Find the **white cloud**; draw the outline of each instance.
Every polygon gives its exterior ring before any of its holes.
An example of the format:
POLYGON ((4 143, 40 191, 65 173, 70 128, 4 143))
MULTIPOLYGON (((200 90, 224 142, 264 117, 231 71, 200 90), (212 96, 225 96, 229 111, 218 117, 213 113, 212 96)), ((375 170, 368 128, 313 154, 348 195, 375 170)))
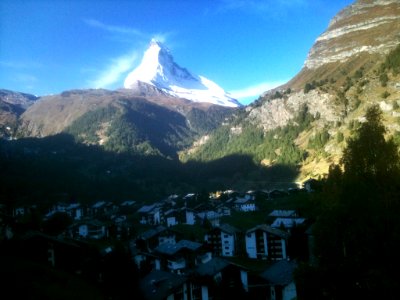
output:
POLYGON ((135 28, 123 26, 118 26, 106 24, 94 19, 84 19, 85 23, 92 27, 101 29, 112 33, 125 34, 140 36, 144 36, 143 32, 135 28))
POLYGON ((241 89, 235 90, 229 92, 232 97, 239 100, 243 100, 241 102, 250 100, 254 100, 260 96, 263 93, 267 91, 277 87, 287 82, 288 81, 274 81, 272 82, 267 82, 261 83, 247 87, 241 89))
POLYGON ((112 59, 109 65, 105 67, 95 79, 90 81, 89 82, 90 87, 97 88, 109 88, 121 80, 121 77, 133 68, 139 56, 137 52, 133 51, 132 53, 125 55, 112 59))

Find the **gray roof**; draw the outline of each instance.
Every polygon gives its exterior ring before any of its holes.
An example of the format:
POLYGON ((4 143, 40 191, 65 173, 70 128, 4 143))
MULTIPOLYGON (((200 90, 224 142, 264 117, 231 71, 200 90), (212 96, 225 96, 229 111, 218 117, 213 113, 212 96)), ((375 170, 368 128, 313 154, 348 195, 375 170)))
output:
POLYGON ((137 202, 133 200, 127 200, 125 201, 122 203, 121 202, 121 206, 131 206, 137 202))
POLYGON ((176 254, 178 252, 183 249, 188 249, 194 251, 198 249, 202 246, 202 244, 195 242, 187 240, 181 240, 175 244, 167 243, 159 245, 155 250, 156 251, 163 254, 172 255, 176 254))
POLYGON ((234 234, 240 232, 240 230, 228 224, 222 224, 218 227, 222 230, 221 231, 231 234, 234 234))
POLYGON ((185 276, 173 274, 173 273, 162 271, 152 271, 140 281, 140 287, 146 299, 159 300, 165 299, 175 291, 176 289, 180 288, 187 279, 185 276))
POLYGON ((286 232, 276 228, 272 228, 271 226, 264 224, 260 224, 262 225, 258 225, 250 229, 246 232, 246 234, 258 230, 264 231, 272 234, 275 235, 279 236, 283 238, 288 238, 289 236, 290 235, 286 232))
POLYGON ((156 204, 152 204, 154 205, 145 205, 141 207, 138 211, 138 213, 147 213, 153 210, 156 206, 156 204))
POLYGON ((145 240, 149 239, 166 230, 166 227, 160 225, 160 226, 157 227, 146 231, 140 235, 140 239, 141 238, 145 240))
POLYGON ((265 279, 272 285, 280 285, 282 286, 287 285, 293 281, 293 273, 296 267, 297 267, 297 263, 295 261, 281 260, 280 260, 266 269, 265 271, 260 274, 261 277, 265 279))
POLYGON ((286 228, 291 228, 295 225, 299 225, 303 223, 304 223, 305 219, 303 218, 277 218, 271 225, 271 227, 278 228, 282 226, 283 226, 286 228))
POLYGON ((96 202, 96 203, 92 205, 92 208, 98 208, 106 204, 106 202, 104 201, 100 201, 96 202))
POLYGON ((215 257, 208 262, 204 264, 199 265, 196 269, 195 273, 201 276, 212 276, 219 272, 231 264, 227 261, 221 258, 217 257, 215 257))
POLYGON ((271 217, 291 217, 295 215, 296 213, 296 211, 294 210, 274 210, 268 215, 271 217))

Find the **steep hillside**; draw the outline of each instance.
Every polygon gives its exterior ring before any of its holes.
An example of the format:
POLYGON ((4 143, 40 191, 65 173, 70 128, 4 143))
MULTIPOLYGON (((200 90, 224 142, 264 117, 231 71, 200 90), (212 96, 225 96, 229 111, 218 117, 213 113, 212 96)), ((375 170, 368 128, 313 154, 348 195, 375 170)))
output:
POLYGON ((207 103, 194 103, 187 100, 171 97, 143 85, 135 92, 128 90, 109 91, 105 90, 77 90, 67 91, 57 95, 43 97, 28 109, 21 117, 18 132, 19 137, 43 137, 64 132, 74 135, 78 141, 88 144, 101 145, 106 149, 119 152, 124 151, 131 151, 135 153, 152 154, 160 154, 171 157, 175 157, 177 151, 188 145, 197 135, 205 133, 219 126, 235 109, 217 106, 207 103), (145 92, 151 92, 151 96, 142 96, 145 92))
POLYGON ((267 92, 250 106, 246 107, 245 112, 212 135, 207 137, 207 141, 183 154, 185 160, 197 160, 206 161, 215 158, 215 153, 209 149, 218 149, 218 155, 222 156, 228 153, 248 153, 252 155, 256 163, 270 166, 280 162, 299 168, 298 182, 310 177, 319 177, 327 173, 330 163, 339 161, 346 141, 359 122, 363 122, 366 108, 373 104, 379 104, 384 113, 385 123, 388 129, 388 134, 397 137, 400 130, 399 119, 400 83, 400 47, 400 1, 366 0, 356 2, 343 10, 332 20, 327 30, 316 41, 310 51, 302 71, 284 86, 267 92), (221 131, 225 131, 225 140, 221 139, 221 131))
POLYGON ((30 106, 39 98, 35 96, 28 94, 10 91, 8 90, 0 89, 0 137, 9 137, 13 135, 16 129, 18 121, 19 116, 30 106))

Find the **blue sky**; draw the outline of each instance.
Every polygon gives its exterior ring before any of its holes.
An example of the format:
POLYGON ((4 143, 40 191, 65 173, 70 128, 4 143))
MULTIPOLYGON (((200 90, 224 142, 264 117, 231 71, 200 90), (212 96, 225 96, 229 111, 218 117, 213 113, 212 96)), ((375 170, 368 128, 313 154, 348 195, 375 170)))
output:
POLYGON ((246 104, 257 98, 260 93, 287 81, 300 70, 314 41, 327 27, 331 18, 339 11, 355 1, 348 0, 165 0, 2 0, 0 4, 0 88, 8 89, 40 95, 55 94, 69 89, 100 88, 115 89, 123 86, 123 81, 127 74, 139 64, 143 53, 153 37, 162 41, 171 51, 177 63, 195 74, 205 76, 218 84, 246 104))

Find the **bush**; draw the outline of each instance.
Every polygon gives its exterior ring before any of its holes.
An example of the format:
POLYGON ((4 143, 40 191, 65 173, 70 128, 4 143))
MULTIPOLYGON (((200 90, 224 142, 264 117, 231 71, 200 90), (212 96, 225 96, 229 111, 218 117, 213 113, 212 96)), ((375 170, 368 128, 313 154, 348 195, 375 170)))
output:
POLYGON ((381 94, 382 98, 386 99, 387 98, 391 95, 388 91, 386 91, 381 94))

